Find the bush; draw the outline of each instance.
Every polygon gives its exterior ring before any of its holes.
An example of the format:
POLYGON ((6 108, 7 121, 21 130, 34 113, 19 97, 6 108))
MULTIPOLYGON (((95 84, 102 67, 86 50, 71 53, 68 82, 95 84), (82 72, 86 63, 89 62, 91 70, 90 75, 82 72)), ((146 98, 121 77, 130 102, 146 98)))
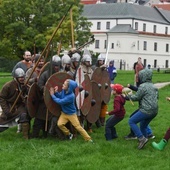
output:
POLYGON ((16 60, 12 60, 1 57, 0 60, 0 72, 11 72, 13 68, 18 61, 16 60))

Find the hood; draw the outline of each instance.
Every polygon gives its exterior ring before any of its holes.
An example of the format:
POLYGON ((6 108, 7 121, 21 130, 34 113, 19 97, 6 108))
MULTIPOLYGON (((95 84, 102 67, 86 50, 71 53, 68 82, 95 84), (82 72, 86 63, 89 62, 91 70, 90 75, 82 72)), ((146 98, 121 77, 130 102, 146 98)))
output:
POLYGON ((79 85, 76 84, 78 83, 70 79, 69 81, 69 85, 67 93, 69 94, 70 93, 74 92, 75 88, 79 85))
POLYGON ((139 74, 139 79, 140 83, 149 82, 153 81, 152 80, 152 74, 153 76, 152 71, 151 69, 144 69, 140 71, 139 74))

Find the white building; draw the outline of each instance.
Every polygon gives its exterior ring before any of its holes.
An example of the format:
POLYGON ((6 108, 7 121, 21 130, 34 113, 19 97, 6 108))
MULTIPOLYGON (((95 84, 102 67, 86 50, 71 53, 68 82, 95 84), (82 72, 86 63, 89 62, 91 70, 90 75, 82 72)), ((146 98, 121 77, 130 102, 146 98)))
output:
POLYGON ((150 64, 152 68, 170 68, 170 11, 163 10, 155 7, 155 8, 145 6, 126 3, 114 3, 110 4, 101 4, 85 5, 84 7, 83 16, 87 17, 92 24, 91 31, 95 38, 95 42, 88 47, 88 49, 93 51, 96 53, 106 53, 108 47, 109 47, 108 60, 114 60, 115 64, 118 69, 120 68, 120 62, 124 64, 121 69, 131 70, 135 61, 136 61, 139 56, 142 58, 144 65, 150 64), (107 46, 107 42, 109 43, 107 46))

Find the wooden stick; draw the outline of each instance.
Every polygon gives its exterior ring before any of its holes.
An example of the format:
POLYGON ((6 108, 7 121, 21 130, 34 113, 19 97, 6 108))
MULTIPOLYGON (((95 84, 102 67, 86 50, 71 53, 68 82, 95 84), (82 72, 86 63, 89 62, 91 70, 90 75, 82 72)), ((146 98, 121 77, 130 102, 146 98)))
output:
POLYGON ((45 130, 47 133, 48 121, 48 108, 46 111, 46 119, 45 126, 45 130))
MULTIPOLYGON (((63 16, 58 25, 54 31, 52 35, 52 36, 48 42, 46 46, 41 54, 41 55, 37 61, 34 67, 33 68, 32 72, 31 73, 28 78, 24 84, 24 85, 28 84, 29 80, 34 72, 39 62, 46 51, 51 43, 52 40, 56 33, 60 27, 62 23, 66 17, 68 12, 69 12, 73 5, 74 4, 72 4, 67 11, 67 13, 63 16)), ((18 100, 22 93, 22 92, 21 90, 17 97, 12 106, 10 109, 10 111, 11 113, 14 108, 18 100)))
POLYGON ((73 21, 72 12, 72 8, 70 11, 70 15, 71 29, 71 33, 72 39, 71 37, 72 41, 72 48, 74 48, 74 43, 75 45, 74 40, 74 30, 73 21))
MULTIPOLYGON (((134 104, 130 98, 129 99, 130 101, 133 106, 134 106, 134 104)), ((127 96, 129 95, 125 92, 127 91, 124 91, 125 95, 127 96)))
POLYGON ((59 57, 61 49, 62 47, 62 41, 60 39, 60 43, 58 45, 58 50, 57 53, 59 57))

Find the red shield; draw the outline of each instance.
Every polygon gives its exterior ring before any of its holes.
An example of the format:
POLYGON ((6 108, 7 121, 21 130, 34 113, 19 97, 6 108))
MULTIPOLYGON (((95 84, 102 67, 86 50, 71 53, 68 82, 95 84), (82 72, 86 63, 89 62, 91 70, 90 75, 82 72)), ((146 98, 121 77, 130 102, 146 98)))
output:
POLYGON ((76 94, 76 100, 77 108, 81 110, 82 114, 86 116, 87 115, 89 111, 91 106, 92 92, 92 88, 89 76, 86 74, 84 74, 81 67, 79 67, 77 71, 76 77, 76 81, 78 85, 80 88, 76 88, 75 92, 76 94), (81 88, 81 90, 79 89, 81 88))
POLYGON ((39 100, 40 94, 39 85, 38 87, 37 83, 33 83, 30 88, 28 93, 27 102, 27 106, 28 112, 31 118, 35 117, 38 110, 39 104, 39 100))
POLYGON ((84 79, 85 77, 83 84, 82 82, 82 86, 84 90, 84 96, 85 94, 83 104, 81 108, 81 111, 84 116, 86 116, 88 113, 91 107, 92 93, 92 88, 90 79, 88 75, 86 75, 88 74, 84 75, 84 79))
POLYGON ((97 83, 94 81, 91 82, 92 86, 92 100, 96 103, 92 103, 94 104, 92 105, 88 114, 86 117, 89 122, 91 123, 95 123, 99 118, 100 113, 101 109, 101 99, 100 90, 97 83))
POLYGON ((83 90, 83 85, 82 85, 84 81, 85 80, 83 71, 81 67, 80 66, 77 70, 75 79, 76 83, 77 81, 78 87, 82 88, 82 90, 78 89, 80 88, 76 88, 75 92, 76 94, 76 104, 78 109, 80 110, 82 106, 84 101, 85 91, 83 90))
POLYGON ((58 117, 59 115, 60 117, 61 109, 60 105, 59 105, 53 101, 50 95, 49 91, 51 87, 59 86, 58 87, 58 91, 61 91, 62 90, 62 86, 65 80, 68 79, 72 79, 71 75, 68 74, 64 72, 60 72, 56 73, 51 76, 50 77, 46 83, 44 90, 44 100, 47 107, 50 112, 54 115, 58 117))

